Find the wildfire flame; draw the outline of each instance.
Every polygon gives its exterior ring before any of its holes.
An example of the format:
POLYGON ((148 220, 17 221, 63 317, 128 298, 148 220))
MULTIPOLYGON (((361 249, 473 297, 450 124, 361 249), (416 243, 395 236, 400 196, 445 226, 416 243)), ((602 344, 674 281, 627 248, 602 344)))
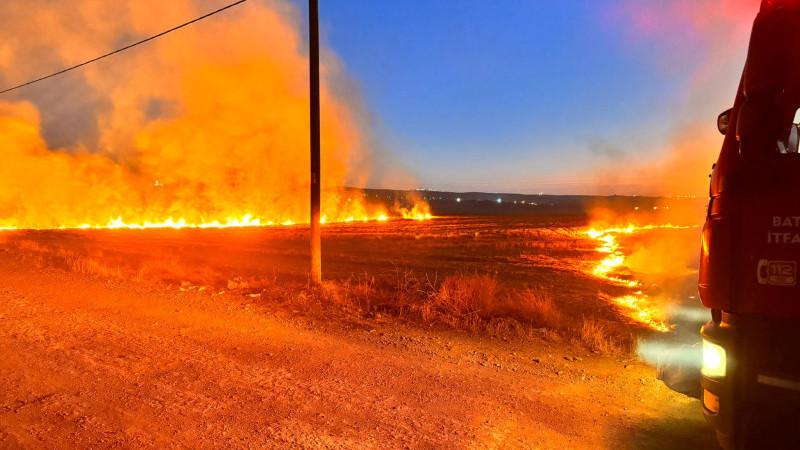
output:
POLYGON ((668 332, 674 327, 665 321, 659 318, 664 315, 657 307, 647 304, 651 301, 648 296, 639 290, 634 294, 614 298, 612 302, 628 311, 627 317, 644 324, 655 330, 662 332, 668 332))
POLYGON ((622 284, 631 287, 636 287, 641 284, 635 280, 627 280, 611 274, 625 263, 625 257, 617 241, 616 234, 621 233, 630 234, 634 232, 634 227, 622 229, 611 229, 599 231, 593 229, 585 233, 603 244, 596 251, 609 254, 593 270, 594 275, 616 283, 622 284))
MULTIPOLYGON (((276 226, 276 225, 289 226, 297 224, 291 220, 280 222, 264 221, 248 214, 240 219, 230 218, 224 224, 218 221, 208 222, 202 222, 197 224, 189 223, 184 219, 175 220, 171 218, 158 223, 145 222, 140 224, 134 223, 127 223, 120 217, 111 220, 105 225, 97 225, 85 224, 75 227, 58 227, 58 229, 157 229, 170 228, 174 229, 193 228, 203 229, 210 228, 230 228, 276 226)), ((357 220, 352 216, 342 220, 329 221, 325 215, 320 220, 320 224, 333 223, 366 222, 385 222, 391 220, 401 219, 401 217, 387 217, 384 213, 377 217, 364 217, 357 220)), ((428 213, 423 215, 403 215, 402 219, 415 220, 427 220, 432 219, 432 215, 428 213)), ((0 231, 6 231, 19 230, 19 227, 0 227, 0 231)), ((24 228, 28 229, 53 229, 51 228, 24 228)), ((308 222, 299 222, 305 224, 308 222)))
MULTIPOLYGON (((624 279, 616 274, 625 266, 626 256, 616 237, 621 234, 630 235, 634 233, 648 230, 672 228, 677 229, 683 229, 691 227, 667 224, 665 225, 653 225, 639 226, 631 225, 624 227, 601 229, 592 228, 584 233, 601 244, 595 251, 608 255, 594 267, 593 274, 598 277, 612 282, 616 284, 634 288, 640 287, 643 283, 634 279, 624 279)), ((625 311, 626 316, 655 330, 662 332, 669 332, 673 327, 663 319, 664 315, 654 303, 650 297, 640 290, 635 293, 613 298, 612 302, 625 311)))
MULTIPOLYGON (((291 3, 280 1, 250 2, 217 17, 116 58, 113 64, 102 62, 65 75, 61 82, 70 88, 44 83, 0 100, 0 229, 148 228, 216 228, 307 223, 309 215, 308 63, 305 43, 291 3)), ((160 3, 129 0, 110 2, 8 0, 0 3, 4 26, 0 31, 0 78, 5 84, 33 78, 108 52, 135 37, 151 35, 206 12, 208 2, 181 0, 160 3), (104 24, 101 28, 77 26, 73 24, 104 24)), ((382 221, 392 218, 428 219, 431 214, 423 200, 404 196, 403 203, 390 208, 389 199, 374 199, 340 186, 364 186, 370 179, 370 133, 365 110, 332 51, 326 51, 321 64, 322 213, 325 223, 382 221)))
POLYGON ((429 204, 422 203, 417 203, 410 209, 400 209, 400 213, 404 219, 421 220, 425 220, 433 218, 430 212, 429 204))

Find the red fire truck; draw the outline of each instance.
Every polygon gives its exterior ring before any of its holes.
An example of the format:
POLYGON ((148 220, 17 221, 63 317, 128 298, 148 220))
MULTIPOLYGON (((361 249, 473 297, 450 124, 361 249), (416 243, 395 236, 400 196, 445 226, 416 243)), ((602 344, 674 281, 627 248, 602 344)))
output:
POLYGON ((702 403, 705 416, 716 432, 721 445, 726 448, 800 448, 800 284, 797 279, 800 260, 800 155, 798 151, 798 123, 800 104, 800 0, 763 0, 754 24, 746 64, 733 108, 719 115, 718 128, 726 136, 712 175, 708 211, 703 232, 699 286, 702 302, 712 313, 712 320, 703 327, 702 403))

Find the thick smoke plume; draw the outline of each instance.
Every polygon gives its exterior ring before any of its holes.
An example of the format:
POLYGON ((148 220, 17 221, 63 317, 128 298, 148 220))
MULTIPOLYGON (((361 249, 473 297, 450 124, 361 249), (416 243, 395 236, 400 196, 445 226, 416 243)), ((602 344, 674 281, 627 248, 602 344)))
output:
MULTIPOLYGON (((308 62, 297 13, 286 1, 253 1, 135 49, 0 99, 0 227, 69 227, 107 224, 113 217, 132 224, 183 218, 189 223, 223 222, 249 214, 263 222, 307 221, 309 173, 308 104, 308 62)), ((7 86, 84 61, 191 19, 228 2, 206 0, 130 0, 110 2, 102 0, 10 0, 0 3, 0 84, 7 86)), ((386 212, 379 206, 368 206, 358 199, 347 200, 335 187, 366 181, 369 152, 359 122, 360 106, 341 96, 339 84, 344 77, 334 56, 325 51, 322 70, 323 212, 327 220, 374 217, 386 212)))
MULTIPOLYGON (((745 60, 750 30, 761 0, 624 0, 612 14, 614 23, 624 30, 625 42, 632 52, 646 53, 650 63, 671 77, 686 79, 685 85, 670 106, 670 115, 660 118, 658 137, 646 140, 650 147, 636 150, 648 156, 623 167, 605 167, 600 175, 617 183, 638 186, 639 194, 693 196, 702 202, 666 198, 655 216, 639 214, 611 217, 596 214, 596 221, 609 223, 645 225, 649 223, 687 225, 693 228, 639 234, 631 241, 626 266, 660 288, 653 295, 663 304, 673 306, 666 313, 671 321, 699 341, 696 331, 710 316, 697 299, 696 280, 693 276, 697 269, 700 251, 700 227, 705 217, 702 200, 708 196, 709 174, 721 147, 722 139, 716 128, 716 115, 732 106, 745 60), (676 202, 684 207, 675 208, 676 202)), ((658 365, 671 364, 698 378, 699 358, 693 347, 679 347, 676 335, 665 341, 642 341, 638 353, 645 360, 658 365)), ((622 142, 616 146, 626 149, 626 143, 622 142)))
MULTIPOLYGON (((668 199, 659 207, 657 215, 635 213, 610 217, 607 211, 593 214, 594 223, 622 225, 669 224, 700 227, 705 216, 704 201, 708 194, 709 174, 721 147, 722 137, 716 129, 716 115, 732 105, 744 64, 751 27, 761 0, 624 0, 608 17, 622 29, 626 46, 634 53, 646 49, 647 60, 668 75, 677 69, 688 74, 687 83, 671 105, 672 114, 660 118, 660 127, 668 130, 666 137, 649 139, 651 147, 638 152, 651 156, 630 164, 609 166, 599 170, 601 178, 621 184, 638 186, 638 193, 696 197, 698 201, 668 199)), ((675 276, 696 270, 701 228, 693 228, 694 232, 659 234, 641 241, 628 261, 635 271, 675 276)), ((625 141, 616 146, 626 148, 625 141)))
POLYGON ((716 116, 732 105, 745 60, 750 30, 761 0, 624 0, 609 15, 608 19, 615 29, 623 29, 624 46, 669 77, 684 80, 684 86, 669 106, 669 115, 658 118, 658 131, 653 137, 639 140, 647 143, 643 149, 640 142, 619 142, 614 145, 633 155, 647 155, 621 167, 617 164, 603 168, 598 172, 601 178, 620 185, 635 185, 639 194, 706 196, 708 187, 708 175, 720 149, 722 138, 716 129, 716 116))

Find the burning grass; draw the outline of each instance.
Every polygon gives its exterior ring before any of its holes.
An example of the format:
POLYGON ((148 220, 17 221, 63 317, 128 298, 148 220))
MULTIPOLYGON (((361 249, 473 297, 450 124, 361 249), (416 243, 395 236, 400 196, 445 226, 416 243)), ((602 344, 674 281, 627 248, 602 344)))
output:
MULTIPOLYGON (((170 39, 149 42, 148 57, 117 60, 113 68, 91 65, 83 68, 85 79, 73 100, 58 99, 57 105, 72 105, 68 113, 86 118, 76 122, 58 114, 68 111, 20 92, 19 96, 0 101, 0 141, 4 160, 0 168, 0 229, 75 229, 230 228, 299 223, 309 218, 308 189, 310 181, 307 125, 309 105, 308 86, 298 81, 307 78, 308 63, 292 6, 278 2, 248 2, 222 20, 205 22, 203 31, 190 26, 170 39)), ((367 194, 343 185, 363 185, 370 177, 370 136, 363 124, 363 106, 350 89, 341 89, 347 76, 332 55, 323 64, 320 88, 322 100, 322 211, 327 223, 399 217, 422 219, 430 217, 429 206, 411 191, 396 198, 367 199, 367 194)), ((102 54, 133 36, 146 35, 188 16, 201 16, 203 2, 176 0, 161 14, 150 14, 142 1, 126 0, 79 8, 63 2, 45 2, 38 8, 18 8, 5 1, 0 6, 7 23, 0 30, 4 55, 36 54, 35 42, 13 38, 21 33, 15 24, 25 24, 26 32, 48 37, 49 58, 34 72, 55 70, 74 63, 61 58, 75 51, 68 42, 92 42, 84 50, 90 54, 102 54), (72 27, 72 23, 105 23, 101 36, 86 27, 72 27), (39 17, 50 17, 43 27, 39 17)), ((24 61, 4 61, 2 65, 4 80, 31 78, 24 61)), ((406 177, 399 168, 391 176, 406 177)))
MULTIPOLYGON (((602 294, 599 297, 618 307, 623 314, 630 319, 643 324, 657 331, 664 332, 670 331, 673 327, 666 321, 664 312, 660 305, 641 290, 643 283, 631 276, 627 264, 628 257, 624 251, 619 241, 619 237, 641 232, 662 229, 688 229, 693 227, 668 224, 664 225, 653 225, 617 227, 601 229, 593 228, 584 233, 599 243, 598 252, 607 256, 598 263, 591 272, 596 276, 609 281, 615 284, 637 290, 617 297, 602 294)), ((674 268, 670 271, 685 274, 687 269, 675 270, 674 268)), ((664 252, 659 252, 663 259, 669 259, 664 252)), ((669 267, 674 267, 676 263, 672 263, 669 267)), ((678 261, 679 268, 682 262, 678 261)))
MULTIPOLYGON (((301 227, 216 229, 28 231, 5 232, 0 250, 13 253, 40 268, 50 267, 113 280, 153 284, 169 289, 194 290, 246 299, 258 297, 262 303, 294 305, 291 310, 317 310, 327 316, 342 313, 357 320, 390 317, 424 326, 434 326, 499 336, 573 341, 591 350, 604 353, 624 353, 630 348, 634 333, 647 333, 645 327, 656 329, 653 322, 637 321, 642 326, 630 327, 635 315, 644 312, 655 316, 653 299, 641 297, 648 303, 615 302, 646 288, 635 289, 593 274, 593 269, 607 253, 599 252, 594 241, 575 226, 574 218, 537 223, 528 218, 469 218, 330 224, 325 229, 324 265, 327 280, 318 288, 309 287, 307 275, 307 234, 301 227)), ((612 276, 631 276, 616 268, 612 276)), ((621 245, 612 251, 626 254, 621 245)))

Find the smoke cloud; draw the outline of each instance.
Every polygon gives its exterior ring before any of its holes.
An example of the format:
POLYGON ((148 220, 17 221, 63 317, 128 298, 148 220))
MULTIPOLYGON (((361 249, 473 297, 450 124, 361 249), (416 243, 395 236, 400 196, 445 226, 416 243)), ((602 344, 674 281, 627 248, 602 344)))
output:
MULTIPOLYGON (((0 99, 0 227, 73 227, 85 224, 104 225, 117 216, 129 223, 160 222, 172 217, 194 223, 221 221, 249 214, 266 222, 304 221, 308 216, 309 155, 308 122, 308 62, 297 13, 286 0, 250 2, 140 47, 0 99)), ((11 0, 0 3, 0 83, 6 87, 80 62, 157 33, 228 3, 208 0, 130 0, 111 2, 100 0, 11 0)), ((381 215, 383 207, 345 198, 335 187, 348 183, 363 183, 369 178, 369 137, 363 128, 363 109, 333 53, 324 50, 322 65, 323 214, 330 220, 381 215)))
MULTIPOLYGON (((661 136, 645 140, 650 148, 640 148, 626 153, 652 155, 647 160, 631 161, 621 167, 618 161, 598 170, 596 176, 623 185, 637 185, 639 194, 705 196, 708 188, 708 176, 721 146, 722 139, 716 129, 716 116, 732 104, 744 64, 751 26, 760 5, 760 0, 624 0, 605 17, 611 27, 622 30, 623 44, 627 50, 640 56, 667 75, 679 75, 686 78, 685 86, 670 106, 671 113, 661 119, 660 128, 668 130, 665 138, 661 136)), ((628 149, 632 144, 620 141, 613 148, 628 149)), ((640 145, 641 139, 634 145, 640 145)))

